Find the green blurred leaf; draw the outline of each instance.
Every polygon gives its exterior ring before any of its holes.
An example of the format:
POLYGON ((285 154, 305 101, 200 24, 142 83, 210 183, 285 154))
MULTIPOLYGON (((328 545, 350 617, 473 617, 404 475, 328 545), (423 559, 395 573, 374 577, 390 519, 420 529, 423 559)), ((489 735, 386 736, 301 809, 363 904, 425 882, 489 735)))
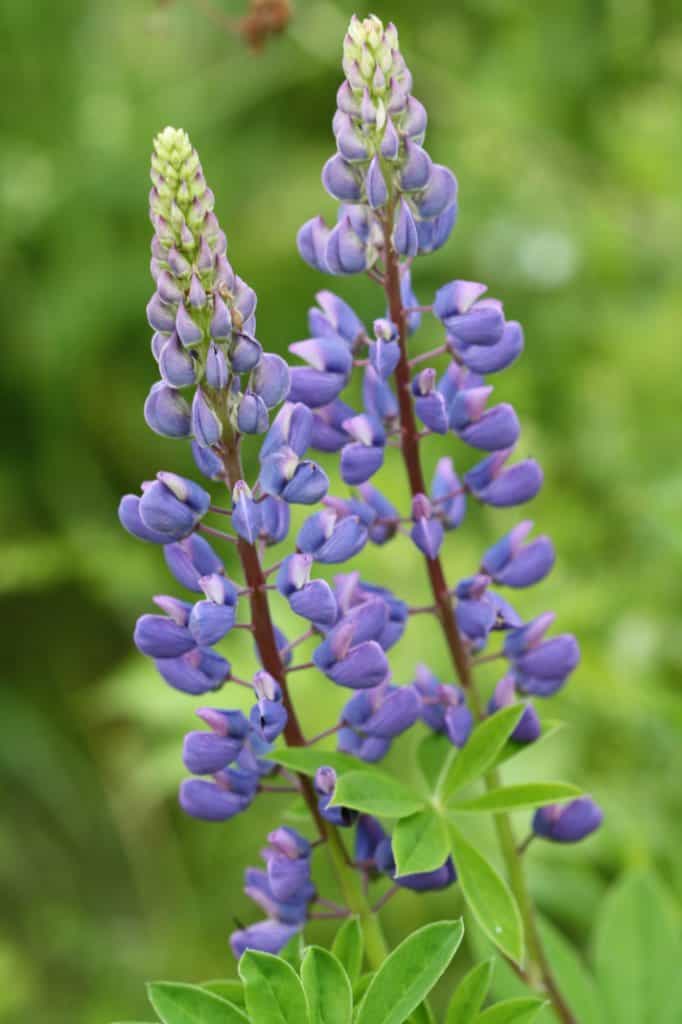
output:
POLYGON ((463 924, 460 920, 439 922, 425 926, 406 938, 386 959, 371 981, 359 1010, 356 1024, 401 1024, 425 998, 447 967, 459 946, 463 935, 463 924))
POLYGON ((335 790, 331 806, 346 806, 369 814, 394 818, 401 818, 412 814, 423 807, 424 801, 413 789, 383 773, 366 771, 353 771, 339 777, 335 790))
POLYGON ((582 791, 573 785, 559 782, 548 782, 546 783, 527 783, 500 787, 468 800, 459 801, 451 800, 448 804, 448 808, 459 813, 480 812, 502 813, 520 809, 538 807, 549 803, 565 801, 579 796, 582 791))
POLYGON ((509 737, 516 727, 524 711, 523 705, 512 705, 497 712, 475 728, 466 744, 457 755, 443 782, 442 789, 443 796, 447 799, 458 790, 483 775, 494 763, 509 737))
POLYGON ((437 1024, 435 1015, 428 1001, 429 1000, 425 1000, 418 1006, 408 1019, 407 1024, 437 1024))
POLYGON ((147 989, 150 1002, 164 1024, 244 1024, 247 1018, 237 1007, 216 995, 198 986, 179 983, 157 982, 148 984, 147 989))
POLYGON ((335 935, 332 945, 332 952, 343 966, 352 984, 355 985, 360 976, 364 952, 364 939, 361 925, 358 917, 350 917, 343 924, 335 935))
POLYGON ((606 1024, 600 1002, 595 981, 576 950, 560 932, 546 920, 541 920, 539 924, 541 936, 546 953, 561 992, 580 1024, 606 1024))
POLYGON ((353 986, 353 999, 356 1006, 360 1003, 366 992, 374 976, 375 972, 372 971, 364 973, 353 986))
POLYGON ((297 747, 292 747, 274 751, 264 755, 263 760, 270 760, 291 770, 303 774, 313 776, 320 767, 327 766, 332 767, 339 775, 358 769, 358 760, 350 756, 332 751, 325 751, 311 748, 297 747))
POLYGON ((457 750, 445 735, 438 733, 430 733, 421 740, 417 748, 417 763, 430 792, 436 791, 441 774, 449 765, 457 750))
POLYGON ((485 999, 488 992, 492 976, 494 961, 490 960, 479 964, 470 970, 460 982, 453 995, 448 1007, 445 1024, 472 1024, 476 1017, 485 999))
POLYGON ((392 836, 392 847, 395 858, 398 876, 431 871, 441 867, 449 854, 450 843, 447 826, 442 817, 431 806, 398 821, 392 836))
POLYGON ((518 963, 523 962, 524 944, 522 921, 516 901, 507 884, 488 862, 464 837, 455 826, 451 824, 450 833, 453 856, 463 894, 468 907, 482 928, 496 946, 518 963))
POLYGON ((635 873, 626 876, 607 896, 601 907, 596 925, 594 945, 597 979, 609 1018, 621 1024, 677 1024, 682 1018, 682 976, 679 968, 682 957, 679 930, 671 921, 666 898, 657 879, 649 874, 635 873))
POLYGON ((245 1006, 243 985, 238 979, 216 979, 210 981, 201 983, 201 987, 227 1000, 240 1008, 245 1006))
POLYGON ((247 1010, 250 1018, 263 1024, 304 1024, 309 1021, 308 1005, 301 981, 291 966, 280 958, 267 953, 246 950, 239 962, 239 972, 245 987, 245 997, 247 1010))
POLYGON ((306 951, 301 964, 301 977, 309 1006, 311 1024, 350 1024, 352 1019, 353 999, 350 979, 339 960, 330 952, 318 946, 311 946, 306 951))
POLYGON ((540 1011, 547 1004, 540 999, 528 997, 520 997, 498 1003, 484 1011, 477 1017, 477 1024, 528 1024, 535 1019, 540 1011))

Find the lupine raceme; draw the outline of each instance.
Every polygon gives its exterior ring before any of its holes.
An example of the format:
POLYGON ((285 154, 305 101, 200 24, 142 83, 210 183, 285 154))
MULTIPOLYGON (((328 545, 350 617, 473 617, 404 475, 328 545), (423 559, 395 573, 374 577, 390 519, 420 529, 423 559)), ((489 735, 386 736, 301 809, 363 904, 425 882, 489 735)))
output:
MULTIPOLYGON (((232 934, 235 956, 248 948, 277 953, 303 928, 319 898, 311 876, 318 847, 330 849, 350 911, 360 914, 378 959, 384 942, 356 879, 377 883, 383 878, 418 892, 458 883, 457 843, 436 853, 422 870, 405 870, 400 838, 403 817, 354 794, 352 774, 382 782, 374 766, 415 730, 427 735, 439 764, 441 796, 464 769, 467 747, 502 722, 496 754, 521 750, 544 733, 538 703, 562 688, 580 660, 574 637, 553 633, 550 611, 528 621, 516 607, 519 591, 543 581, 555 563, 554 545, 525 518, 502 534, 461 579, 447 580, 442 559, 476 505, 507 508, 526 505, 542 488, 542 470, 532 458, 514 456, 522 428, 511 404, 494 401, 494 379, 524 352, 523 329, 481 283, 454 279, 420 303, 411 278, 416 259, 445 245, 457 219, 458 181, 423 148, 428 114, 412 93, 412 77, 399 48, 397 30, 373 17, 352 20, 343 44, 343 72, 333 123, 336 150, 322 169, 322 183, 339 205, 334 226, 314 217, 298 231, 298 252, 314 269, 335 276, 368 274, 384 292, 369 325, 337 294, 321 290, 309 314, 309 337, 289 345, 296 365, 264 351, 256 336, 256 295, 227 262, 227 243, 196 151, 184 132, 167 127, 153 142, 150 202, 154 293, 146 309, 159 376, 144 405, 145 422, 158 434, 189 441, 202 485, 166 470, 120 501, 119 518, 131 535, 163 547, 166 563, 183 596, 155 596, 158 613, 141 615, 134 642, 172 688, 209 700, 197 713, 204 728, 187 732, 181 757, 190 776, 180 784, 180 805, 190 816, 219 823, 244 813, 263 792, 296 789, 311 813, 312 840, 283 825, 269 834, 263 868, 246 870, 246 891, 266 917, 232 934), (420 609, 365 575, 355 562, 366 546, 392 544, 423 565, 433 604, 420 609), (350 690, 340 713, 318 740, 304 737, 290 684, 300 643, 313 642, 311 665, 323 710, 326 687, 350 690), (451 678, 442 682, 427 665, 404 667, 399 644, 414 614, 433 615, 452 665, 451 678), (245 628, 252 633, 261 667, 248 682, 229 658, 231 632, 245 628), (400 449, 406 482, 398 505, 381 493, 381 477, 388 447, 400 449), (449 436, 454 454, 441 457, 430 480, 424 473, 422 451, 432 434, 449 436), (251 688, 251 711, 211 706, 236 684, 251 688), (246 480, 239 452, 250 435, 260 435, 257 478, 246 480), (485 702, 474 675, 477 662, 490 660, 503 666, 485 702), (442 336, 436 349, 421 352, 415 334, 428 315, 442 336), (303 621, 301 637, 286 637, 276 622, 283 603, 303 621), (220 542, 237 550, 240 578, 231 579, 217 550, 220 542), (343 397, 355 374, 361 376, 361 407, 343 397), (457 472, 457 452, 475 452, 473 468, 457 472), (269 546, 288 545, 279 562, 264 564, 269 546), (290 525, 291 506, 303 506, 301 527, 290 525), (219 515, 232 522, 227 532, 206 521, 219 515), (336 752, 316 744, 323 736, 335 736, 336 752), (315 574, 321 565, 337 567, 330 577, 315 574), (331 493, 330 478, 343 482, 339 494, 331 493), (281 754, 304 749, 307 761, 281 754)), ((602 814, 593 800, 574 796, 535 804, 531 836, 571 843, 597 829, 602 814)), ((562 1020, 572 1021, 541 952, 509 819, 498 814, 501 848, 524 919, 529 956, 540 978, 562 1020)), ((501 790, 497 759, 485 762, 488 798, 501 790)))

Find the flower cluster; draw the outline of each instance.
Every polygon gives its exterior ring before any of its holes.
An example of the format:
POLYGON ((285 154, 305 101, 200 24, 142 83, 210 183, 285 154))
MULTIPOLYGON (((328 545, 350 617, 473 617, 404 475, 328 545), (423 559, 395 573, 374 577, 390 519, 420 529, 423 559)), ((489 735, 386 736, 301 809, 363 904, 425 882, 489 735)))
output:
MULTIPOLYGON (((555 617, 549 612, 527 623, 499 590, 517 591, 544 580, 555 562, 554 548, 546 536, 528 539, 533 523, 524 519, 486 550, 468 577, 447 585, 440 557, 449 534, 460 529, 472 502, 508 508, 530 502, 542 485, 542 471, 533 458, 511 459, 520 435, 518 416, 507 402, 492 403, 487 376, 507 368, 523 351, 523 333, 481 283, 454 280, 440 289, 429 305, 418 305, 410 277, 413 258, 444 244, 455 222, 457 186, 452 172, 432 162, 423 147, 427 114, 411 93, 411 77, 398 48, 397 31, 373 18, 352 20, 344 45, 344 73, 334 124, 337 152, 324 166, 323 185, 342 205, 334 228, 312 219, 298 233, 299 252, 310 265, 332 274, 368 272, 385 288, 388 311, 369 328, 340 297, 322 290, 309 314, 310 337, 289 347, 304 364, 289 368, 281 357, 264 353, 255 336, 255 293, 232 271, 198 156, 184 133, 167 128, 154 142, 150 207, 154 229, 152 271, 157 289, 147 309, 160 376, 145 404, 146 423, 161 435, 190 438, 197 467, 207 478, 228 485, 230 507, 217 506, 204 487, 166 471, 120 502, 120 521, 133 536, 162 546, 171 576, 195 597, 156 596, 159 612, 139 618, 134 641, 171 687, 195 695, 217 690, 230 679, 251 689, 251 712, 205 707, 197 712, 207 729, 188 733, 182 757, 191 777, 180 785, 180 804, 190 816, 222 822, 246 810, 261 791, 290 788, 263 782, 283 773, 267 755, 281 736, 296 747, 305 744, 287 682, 299 643, 314 642, 310 667, 333 684, 353 691, 328 733, 335 733, 339 753, 370 764, 384 759, 395 740, 419 723, 458 750, 466 745, 476 720, 518 701, 523 711, 511 739, 530 744, 542 733, 541 721, 531 699, 549 697, 560 689, 580 660, 572 635, 545 636, 555 617), (433 590, 434 606, 420 609, 351 569, 328 580, 314 575, 315 566, 346 565, 368 545, 407 544, 423 558, 433 590), (444 684, 423 664, 407 679, 393 679, 391 657, 413 614, 435 613, 460 679, 444 684), (419 447, 430 434, 449 435, 484 457, 460 476, 450 456, 441 458, 427 487, 421 465, 419 447), (233 630, 250 629, 262 668, 245 683, 216 648, 233 630), (410 487, 399 509, 376 486, 390 444, 402 451, 410 487), (484 711, 472 681, 473 667, 498 634, 502 642, 485 659, 507 662, 484 711), (408 342, 428 312, 444 332, 437 349, 408 358, 408 342), (266 569, 260 561, 267 546, 289 541, 291 505, 313 506, 280 561, 266 569), (262 434, 257 481, 245 480, 238 451, 245 434, 262 434), (244 580, 233 582, 206 535, 230 542, 239 556, 244 580), (289 641, 272 619, 279 601, 305 622, 302 636, 289 641), (329 494, 330 478, 309 451, 334 459, 348 491, 341 497, 329 494), (362 408, 353 408, 341 397, 357 368, 362 374, 362 408), (214 513, 228 517, 233 531, 225 533, 204 521, 214 513), (191 403, 182 392, 195 388, 191 403)), ((278 828, 264 851, 265 870, 248 869, 245 890, 267 913, 267 920, 235 932, 231 943, 236 956, 248 947, 277 952, 303 925, 315 893, 310 879, 311 843, 291 829, 278 828)), ((355 862, 369 879, 385 876, 416 891, 447 887, 458 877, 451 856, 434 871, 399 876, 387 823, 335 803, 336 772, 322 763, 313 779, 291 776, 322 834, 336 828, 355 828, 355 862)), ((602 814, 589 798, 539 809, 532 824, 536 835, 560 842, 574 841, 598 827, 602 814)))

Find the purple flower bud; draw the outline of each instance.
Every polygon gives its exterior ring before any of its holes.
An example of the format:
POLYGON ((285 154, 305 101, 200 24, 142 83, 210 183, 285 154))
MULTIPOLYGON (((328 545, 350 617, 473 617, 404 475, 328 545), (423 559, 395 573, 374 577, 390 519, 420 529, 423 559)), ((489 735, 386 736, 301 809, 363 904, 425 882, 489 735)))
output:
POLYGON ((144 492, 138 506, 138 513, 144 525, 159 534, 165 534, 168 542, 179 540, 191 533, 200 519, 206 512, 210 503, 210 495, 193 482, 169 473, 159 473, 156 480, 145 487, 144 492))
POLYGON ((217 289, 213 294, 213 313, 211 319, 209 331, 211 338, 217 341, 230 341, 232 334, 232 319, 230 311, 217 289))
POLYGON ((193 384, 196 379, 196 368, 193 356, 182 347, 176 333, 173 332, 164 345, 160 352, 158 361, 161 374, 166 384, 173 388, 179 388, 193 384))
POLYGON ((309 324, 311 332, 316 336, 339 335, 352 347, 358 337, 364 335, 364 327, 357 315, 347 303, 332 292, 324 290, 317 293, 316 298, 321 309, 313 307, 309 312, 309 324))
POLYGON ((183 780, 180 787, 179 798, 180 805, 185 812, 191 816, 206 821, 226 821, 247 808, 248 802, 244 796, 224 789, 215 783, 197 779, 183 780))
POLYGON ((373 737, 364 737, 350 728, 341 728, 338 733, 338 751, 354 756, 367 763, 376 763, 383 759, 389 751, 391 746, 390 740, 373 737))
POLYGON ((260 527, 260 510, 258 504, 253 500, 251 491, 245 481, 239 479, 234 486, 232 494, 233 509, 232 518, 232 524, 239 536, 250 543, 255 543, 260 527))
POLYGON ((176 658, 155 659, 156 668, 167 683, 174 688, 187 693, 197 695, 219 688, 229 678, 231 667, 228 661, 209 649, 194 648, 194 649, 176 658))
POLYGON ((432 169, 432 164, 429 156, 420 146, 408 138, 405 145, 406 160, 401 170, 400 182, 402 190, 409 191, 415 191, 424 188, 429 181, 432 169))
POLYGON ((457 180, 449 169, 441 165, 433 165, 428 183, 422 195, 415 201, 420 218, 427 220, 433 219, 441 215, 445 210, 457 201, 457 180))
POLYGON ((513 660, 514 674, 517 686, 522 692, 542 696, 551 696, 563 685, 580 660, 580 654, 577 642, 571 634, 564 634, 545 641, 513 660))
POLYGON ((321 500, 327 492, 329 484, 328 478, 322 469, 313 462, 305 460, 299 463, 291 478, 281 492, 280 496, 289 503, 306 505, 315 504, 321 500))
POLYGON ((144 408, 144 417, 147 424, 153 431, 162 436, 174 438, 183 438, 189 436, 191 428, 191 418, 190 407, 182 395, 175 389, 169 386, 162 380, 153 385, 146 400, 144 408))
POLYGON ((155 331, 160 331, 168 334, 174 330, 174 307, 163 302, 158 292, 155 292, 148 304, 146 309, 148 322, 155 331))
POLYGON ((400 359, 400 348, 398 342, 394 341, 387 341, 379 339, 369 346, 369 354, 370 362, 377 374, 384 380, 391 376, 400 359))
POLYGON ((313 416, 310 446, 321 452, 337 452, 349 441, 349 436, 343 427, 344 421, 355 415, 355 411, 338 398, 334 401, 314 411, 313 416))
POLYGON ((204 447, 211 447, 219 441, 222 434, 222 425, 219 419, 202 390, 198 388, 194 396, 191 411, 191 422, 192 432, 198 444, 204 447))
POLYGON ((363 402, 368 414, 381 421, 397 419, 398 414, 398 407, 396 399, 389 384, 381 379, 372 366, 368 366, 365 371, 363 382, 363 402))
POLYGON ((222 478, 224 471, 223 463, 219 456, 209 448, 204 448, 197 444, 196 440, 192 440, 191 445, 192 455, 195 463, 200 472, 209 479, 217 480, 222 478))
POLYGON ((188 771, 198 775, 209 775, 224 770, 237 759, 243 747, 248 728, 248 722, 241 712, 231 712, 241 716, 244 724, 244 732, 234 736, 224 735, 214 732, 194 731, 185 735, 183 746, 183 762, 188 771))
POLYGON ((355 840, 355 859, 359 864, 374 865, 376 851, 379 845, 386 837, 386 833, 380 823, 373 817, 362 813, 358 819, 355 840))
POLYGON ((510 449, 496 452, 485 459, 468 472, 465 477, 466 486, 476 498, 486 504, 497 507, 506 507, 524 503, 532 499, 538 492, 542 484, 542 472, 536 461, 531 459, 524 460, 510 467, 504 468, 504 464, 511 453, 510 449))
POLYGON ((548 805, 537 810, 533 818, 532 827, 535 835, 558 843, 570 843, 580 841, 598 829, 603 821, 603 811, 590 797, 584 796, 564 804, 548 805))
POLYGON ((239 960, 245 951, 250 949, 277 955, 300 930, 301 926, 284 924, 274 920, 263 920, 245 929, 241 929, 233 932, 230 938, 230 946, 235 959, 239 960))
MULTIPOLYGON (((489 451, 511 448, 519 438, 520 426, 516 413, 509 403, 501 403, 468 424, 457 428, 456 432, 461 439, 473 447, 489 451)), ((460 392, 461 395, 468 392, 460 392)))
POLYGON ((196 309, 203 308, 206 304, 207 299, 206 294, 196 274, 192 276, 188 296, 188 302, 190 306, 196 309))
POLYGON ((286 402, 277 414, 261 447, 260 458, 262 462, 272 455, 287 447, 291 450, 293 454, 300 457, 305 453, 311 441, 313 422, 313 416, 309 408, 303 403, 286 402))
POLYGON ((188 629, 169 618, 159 615, 147 614, 140 617, 137 622, 134 633, 134 642, 140 652, 154 658, 173 658, 181 655, 192 649, 196 645, 188 629))
POLYGON ((328 583, 321 579, 315 579, 307 583, 301 590, 291 594, 289 599, 292 610, 297 614, 305 618, 315 625, 324 628, 329 628, 335 623, 338 617, 338 609, 336 599, 328 583))
POLYGON ((496 583, 516 587, 524 587, 539 582, 550 572, 555 560, 554 548, 549 538, 542 536, 524 546, 524 540, 532 528, 532 522, 527 520, 520 523, 487 551, 482 560, 481 567, 496 583))
POLYGON ((243 433, 250 434, 261 434, 267 431, 269 424, 269 417, 267 407, 260 396, 251 392, 247 391, 243 396, 239 404, 237 418, 238 429, 243 433))
POLYGON ((365 180, 365 187, 369 204, 374 209, 378 209, 384 206, 388 200, 388 190, 378 156, 374 156, 368 168, 365 180))
MULTIPOLYGON (((526 744, 536 741, 541 734, 541 725, 539 717, 532 703, 527 702, 518 724, 511 734, 510 739, 518 743, 526 744)), ((507 674, 497 685, 488 705, 488 713, 492 714, 504 707, 514 704, 516 700, 514 677, 507 674)))
POLYGON ((180 340, 183 345, 188 348, 196 345, 202 340, 203 336, 202 330, 198 327, 183 304, 179 304, 175 319, 175 329, 180 340))
POLYGON ((397 252, 401 255, 410 258, 416 256, 419 248, 419 238, 417 226, 415 219, 409 206, 405 200, 401 199, 398 210, 398 214, 393 234, 393 243, 397 252))
POLYGON ((257 367, 262 357, 262 347, 259 342, 245 331, 241 331, 235 338, 230 350, 230 359, 233 371, 238 374, 251 372, 257 367))
POLYGON ((466 498, 460 481, 455 471, 451 458, 443 457, 438 461, 431 485, 431 498, 441 516, 441 520, 446 530, 457 528, 463 520, 466 510, 466 498))
POLYGON ((368 735, 383 739, 392 739, 406 731, 414 724, 419 716, 420 702, 416 692, 410 687, 400 687, 396 688, 384 689, 373 713, 362 724, 362 731, 368 735))
POLYGON ((322 172, 322 182, 325 189, 332 197, 344 202, 358 202, 362 197, 362 191, 352 167, 340 154, 336 154, 326 162, 322 172))
POLYGON ((342 374, 347 379, 352 369, 353 362, 351 350, 343 338, 326 335, 321 337, 314 338, 292 343, 289 347, 290 351, 306 361, 316 370, 342 374))
POLYGON ((266 742, 273 742, 282 732, 286 726, 288 718, 287 710, 281 702, 263 698, 252 708, 250 719, 252 726, 258 730, 266 742))
POLYGON ((299 230, 297 236, 297 246, 300 254, 305 261, 315 269, 324 272, 330 272, 326 260, 326 251, 330 230, 322 218, 318 216, 305 223, 299 230))
POLYGON ((414 497, 412 505, 412 515, 414 523, 410 535, 417 548, 430 560, 437 558, 443 540, 444 530, 440 520, 432 518, 431 504, 426 496, 421 494, 414 497))
POLYGON ((350 216, 346 213, 330 232, 325 252, 325 261, 329 271, 336 275, 360 273, 368 268, 367 249, 366 244, 356 231, 350 216))
POLYGON ((477 373, 486 374, 496 372, 509 366, 520 354, 523 350, 524 344, 523 332, 519 323, 515 321, 507 321, 501 339, 493 345, 462 344, 456 337, 448 338, 451 347, 459 359, 468 367, 477 373))
POLYGON ((210 545, 204 538, 195 533, 176 543, 167 544, 164 548, 164 555, 168 568, 176 580, 187 589, 197 593, 201 592, 201 578, 213 574, 220 574, 224 571, 222 562, 210 545))
POLYGON ((373 640, 358 642, 353 647, 354 624, 341 622, 314 652, 313 659, 318 668, 339 685, 357 689, 371 688, 380 684, 386 679, 390 671, 385 653, 377 641, 373 640))
POLYGON ((318 807, 323 817, 332 824, 341 827, 347 827, 353 824, 357 817, 357 813, 345 807, 328 807, 333 796, 336 784, 336 773, 332 767, 323 766, 318 769, 314 778, 314 788, 318 798, 318 807))
POLYGON ((252 389, 262 400, 267 408, 272 409, 285 399, 290 387, 290 372, 287 363, 278 354, 265 353, 253 372, 251 383, 252 389))
POLYGON ((368 157, 368 151, 362 137, 355 129, 352 120, 348 115, 339 110, 334 120, 334 132, 339 153, 345 161, 365 161, 368 157))
POLYGON ((118 510, 119 520, 124 528, 133 536, 145 541, 164 545, 168 543, 168 534, 148 528, 140 517, 139 511, 140 497, 128 494, 121 499, 118 510))
POLYGON ((371 510, 372 516, 366 522, 369 538, 374 544, 381 545, 393 537, 397 531, 398 521, 398 513, 394 506, 375 488, 370 483, 363 483, 358 487, 363 500, 371 510))
POLYGON ((289 507, 284 501, 271 496, 267 496, 258 503, 258 508, 260 520, 259 531, 259 538, 269 545, 275 544, 285 539, 289 531, 290 519, 289 507))
POLYGON ((308 904, 315 895, 314 887, 309 885, 297 891, 294 898, 285 902, 276 900, 272 892, 266 871, 247 867, 245 874, 245 894, 255 902, 272 918, 287 925, 301 925, 306 921, 308 904))
POLYGON ((463 691, 458 686, 443 684, 423 665, 418 665, 415 674, 414 689, 421 699, 420 716, 423 722, 434 731, 448 735, 451 743, 459 748, 466 743, 473 727, 473 718, 467 704, 463 691))
POLYGON ((310 843, 291 828, 281 827, 268 834, 269 845, 263 853, 266 863, 268 881, 274 897, 279 901, 286 901, 294 897, 298 890, 307 888, 310 878, 310 843))
POLYGON ((207 385, 211 388, 217 390, 226 390, 229 376, 229 370, 226 357, 224 351, 216 345, 211 342, 207 352, 205 368, 205 377, 207 385))
POLYGON ((198 646, 207 647, 219 642, 234 626, 236 614, 235 602, 227 603, 217 603, 212 600, 204 600, 196 603, 192 610, 189 623, 189 629, 194 640, 198 646))
POLYGON ((310 581, 310 572, 313 560, 311 555, 297 553, 288 556, 284 559, 277 573, 276 582, 277 589, 284 597, 289 598, 291 594, 305 586, 310 581))
POLYGON ((442 287, 436 294, 434 305, 434 314, 439 317, 447 329, 449 335, 455 338, 460 344, 482 346, 491 346, 497 344, 502 338, 505 325, 503 310, 501 303, 493 299, 476 299, 472 297, 485 291, 485 287, 474 282, 455 281, 442 287))
POLYGON ((300 402, 311 408, 318 408, 326 405, 335 400, 344 388, 347 381, 345 374, 319 371, 309 367, 293 367, 290 371, 290 385, 287 399, 291 402, 300 402))
POLYGON ((384 456, 384 447, 368 447, 356 441, 343 447, 341 455, 341 474, 344 481, 350 485, 362 484, 373 476, 383 464, 384 456))
POLYGON ((367 531, 357 516, 349 516, 339 519, 331 509, 325 509, 310 517, 305 521, 297 537, 297 546, 301 551, 312 553, 317 561, 329 564, 342 563, 355 556, 364 546, 367 540, 367 531))

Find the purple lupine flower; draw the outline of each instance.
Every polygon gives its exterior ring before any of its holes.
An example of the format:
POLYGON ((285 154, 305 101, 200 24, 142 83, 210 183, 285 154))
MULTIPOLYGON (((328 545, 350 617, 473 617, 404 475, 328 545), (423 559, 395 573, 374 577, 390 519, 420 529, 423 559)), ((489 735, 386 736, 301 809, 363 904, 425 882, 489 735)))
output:
POLYGON ((257 788, 257 778, 237 769, 228 768, 215 772, 213 783, 203 779, 187 779, 181 783, 179 795, 180 806, 189 815, 206 821, 221 822, 228 820, 248 808, 252 802, 257 788))
POLYGON ((547 805, 538 809, 534 814, 532 826, 535 835, 558 843, 571 843, 579 841, 597 830, 603 821, 603 811, 588 795, 563 804, 547 805))
POLYGON ((210 728, 210 732, 197 730, 189 733, 185 736, 183 747, 183 761, 187 769, 194 774, 203 775, 213 774, 226 768, 237 760, 242 751, 249 732, 249 723, 241 711, 209 708, 200 708, 196 713, 210 728))
POLYGON ((337 779, 335 770, 328 766, 322 766, 317 771, 314 777, 314 787, 318 800, 318 807, 323 817, 332 824, 341 827, 349 827, 357 820, 358 813, 346 807, 328 806, 334 794, 337 779))
POLYGON ((449 424, 449 416, 445 398, 441 391, 436 389, 436 371, 430 367, 420 371, 412 381, 412 390, 415 397, 415 410, 418 416, 427 428, 436 433, 443 434, 447 432, 449 424))
POLYGON ((445 734, 453 745, 459 748, 463 747, 467 741, 474 725, 473 717, 461 688, 454 685, 441 683, 426 665, 420 664, 415 671, 414 689, 420 699, 419 716, 424 723, 435 732, 445 734))
POLYGON ((194 695, 199 695, 219 688, 229 679, 231 671, 231 663, 210 648, 195 647, 186 653, 176 657, 154 658, 154 664, 162 677, 172 688, 194 695))
POLYGON ((548 537, 542 536, 529 543, 524 545, 524 541, 533 526, 532 520, 524 520, 486 551, 481 563, 481 571, 486 573, 498 584, 519 588, 531 585, 543 579, 552 569, 555 559, 554 547, 548 537))
POLYGON ((400 887, 420 892, 440 890, 448 887, 456 881, 457 876, 452 857, 448 857, 446 861, 440 868, 427 872, 396 876, 396 866, 389 836, 379 842, 375 851, 374 857, 378 871, 387 875, 400 887))
POLYGON ((320 579, 311 580, 310 575, 313 559, 312 555, 303 553, 288 556, 283 561, 277 573, 277 589, 287 599, 293 611, 321 628, 333 626, 338 618, 337 600, 327 581, 320 579))
POLYGON ((542 638, 555 619, 554 613, 547 613, 538 617, 528 624, 509 631, 505 637, 504 654, 509 660, 515 683, 521 693, 539 696, 551 696, 561 688, 580 660, 579 648, 575 636, 565 634, 546 640, 542 638))
POLYGON ((352 609, 356 616, 362 614, 362 606, 370 603, 370 616, 374 616, 376 621, 380 626, 375 634, 376 640, 384 650, 390 649, 401 637, 406 627, 408 615, 407 606, 388 589, 362 581, 358 572, 338 575, 334 578, 335 593, 342 615, 346 615, 352 609), (377 599, 383 603, 384 611, 378 611, 376 604, 377 599))
POLYGON ((278 921, 268 919, 256 923, 244 929, 239 929, 232 933, 230 940, 230 946, 235 959, 239 960, 248 949, 277 955, 300 930, 299 926, 285 924, 278 921))
POLYGON ((303 552, 312 554, 315 560, 321 563, 333 564, 345 562, 356 555, 364 546, 368 537, 367 530, 358 516, 352 515, 341 516, 327 503, 327 507, 311 516, 303 523, 297 538, 297 548, 303 552))
POLYGON ((196 484, 173 473, 159 472, 156 480, 142 484, 142 497, 138 499, 132 495, 125 495, 119 507, 119 519, 128 532, 145 540, 165 544, 185 538, 191 534, 207 511, 210 503, 210 495, 196 484))
POLYGON ((201 578, 215 574, 222 574, 224 570, 223 563, 206 539, 195 533, 175 543, 164 545, 164 554, 168 568, 176 580, 187 589, 198 593, 202 591, 201 578))
MULTIPOLYGON (((542 731, 539 717, 532 703, 528 701, 522 714, 518 724, 509 737, 516 742, 524 744, 531 743, 538 739, 542 731)), ((514 678, 510 673, 498 682, 488 704, 488 713, 493 714, 497 711, 516 702, 516 687, 514 678)))
POLYGON ((501 340, 505 323, 502 305, 497 300, 480 298, 488 290, 485 285, 474 282, 456 280, 440 288, 436 294, 433 307, 434 312, 447 329, 449 336, 456 339, 460 344, 482 346, 493 346, 501 340))
POLYGON ((252 727, 257 731, 267 743, 271 743, 284 729, 287 723, 288 715, 284 705, 281 688, 275 679, 263 669, 254 674, 253 685, 258 701, 251 711, 250 720, 252 727))
POLYGON ((524 503, 532 499, 541 488, 543 476, 539 465, 532 459, 527 459, 506 468, 505 464, 511 453, 511 449, 504 449, 495 452, 478 464, 466 474, 464 479, 468 490, 482 503, 498 507, 506 507, 524 503))
POLYGON ((443 525, 439 518, 433 517, 433 510, 430 502, 424 494, 418 494, 412 500, 412 516, 414 525, 411 530, 410 535, 417 548, 429 559, 436 559, 443 541, 444 531, 443 525))
POLYGON ((237 588, 226 576, 216 573, 200 578, 199 583, 207 599, 195 603, 191 611, 188 624, 189 630, 197 646, 210 646, 218 642, 231 630, 235 623, 237 600, 237 588))
POLYGON ((352 440, 342 448, 340 467, 343 480, 350 485, 364 484, 382 466, 384 458, 385 432, 379 419, 367 414, 360 414, 345 421, 343 425, 352 440))
POLYGON ((466 502, 465 489, 455 471, 451 458, 447 457, 442 457, 437 464, 431 485, 431 500, 438 510, 445 530, 449 530, 457 528, 463 520, 466 512, 466 502))
POLYGON ((362 689, 372 688, 385 681, 389 673, 388 662, 379 640, 389 620, 388 604, 380 597, 366 599, 360 604, 343 611, 342 616, 313 654, 313 660, 316 666, 338 685, 362 689))
POLYGON ((410 728, 419 717, 420 701, 413 687, 396 687, 386 683, 371 690, 362 690, 349 700, 342 711, 340 721, 342 725, 338 738, 338 747, 340 751, 354 754, 364 761, 375 762, 383 758, 390 748, 392 740, 410 728))

